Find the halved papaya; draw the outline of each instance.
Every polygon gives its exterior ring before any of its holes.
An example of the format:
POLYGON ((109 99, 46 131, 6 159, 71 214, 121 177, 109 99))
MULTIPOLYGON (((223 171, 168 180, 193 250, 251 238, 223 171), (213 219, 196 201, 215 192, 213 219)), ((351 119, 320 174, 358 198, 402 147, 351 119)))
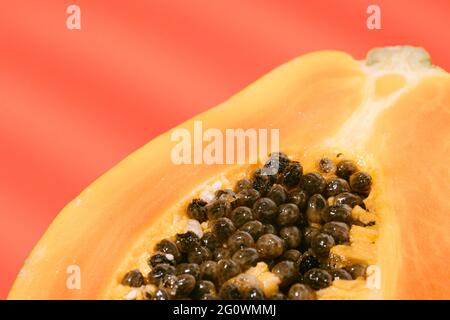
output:
MULTIPOLYGON (((357 61, 344 52, 324 51, 304 55, 277 68, 222 104, 174 128, 192 128, 195 121, 200 120, 205 127, 223 130, 230 128, 280 128, 280 150, 301 163, 304 172, 316 170, 317 160, 327 157, 335 162, 343 158, 352 160, 372 177, 372 188, 362 207, 356 206, 352 212, 353 218, 366 225, 351 225, 350 243, 334 246, 331 251, 336 263, 345 266, 357 263, 369 266, 364 276, 355 280, 335 280, 326 288, 317 290, 317 297, 325 299, 449 299, 448 258, 450 254, 449 218, 450 204, 448 193, 450 146, 450 75, 443 70, 432 65, 428 54, 422 49, 410 47, 390 47, 372 50, 364 61, 357 61)), ((136 298, 140 295, 121 283, 127 271, 137 269, 147 273, 150 267, 147 262, 157 242, 185 230, 190 221, 186 215, 186 206, 189 201, 214 187, 228 188, 255 168, 249 165, 175 165, 170 156, 174 143, 170 131, 156 138, 126 158, 94 182, 62 210, 27 259, 9 294, 9 299, 111 299, 136 298), (70 286, 74 270, 79 272, 79 286, 70 286)), ((266 264, 257 264, 246 272, 272 279, 266 264)))

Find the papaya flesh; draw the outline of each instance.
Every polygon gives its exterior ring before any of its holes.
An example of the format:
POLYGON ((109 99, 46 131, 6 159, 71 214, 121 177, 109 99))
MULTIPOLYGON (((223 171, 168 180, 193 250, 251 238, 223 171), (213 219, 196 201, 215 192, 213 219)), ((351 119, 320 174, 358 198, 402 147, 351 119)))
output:
MULTIPOLYGON (((450 282, 447 263, 450 252, 449 188, 450 174, 447 163, 450 155, 450 77, 447 72, 431 64, 429 56, 423 49, 410 47, 390 47, 371 50, 365 60, 359 62, 344 52, 324 51, 307 54, 278 67, 222 104, 174 128, 192 128, 194 121, 200 120, 205 127, 223 130, 230 128, 280 128, 280 149, 312 171, 317 159, 342 153, 373 176, 373 188, 366 205, 377 215, 376 234, 371 246, 333 247, 337 257, 367 263, 375 268, 378 285, 372 286, 366 282, 335 280, 333 285, 318 292, 320 299, 448 299, 450 295, 450 282)), ((157 241, 176 234, 186 221, 185 210, 187 202, 218 181, 225 188, 250 171, 251 167, 243 165, 175 165, 169 157, 174 144, 168 131, 130 155, 89 186, 60 212, 25 262, 9 294, 8 299, 122 299, 125 292, 119 283, 126 271, 142 266, 157 241), (72 266, 79 268, 79 286, 70 286, 72 266)), ((372 235, 352 227, 354 239, 371 239, 372 235)))

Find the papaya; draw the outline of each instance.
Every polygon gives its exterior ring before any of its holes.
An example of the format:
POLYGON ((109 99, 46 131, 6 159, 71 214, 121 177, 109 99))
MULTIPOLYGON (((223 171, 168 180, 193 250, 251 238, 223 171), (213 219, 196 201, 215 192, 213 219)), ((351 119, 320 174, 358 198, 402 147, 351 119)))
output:
POLYGON ((420 48, 400 46, 372 49, 364 60, 356 60, 346 53, 337 51, 322 51, 306 54, 278 67, 223 103, 161 135, 127 157, 95 181, 61 211, 27 258, 9 294, 8 299, 113 299, 168 298, 171 292, 158 290, 148 279, 157 269, 169 276, 166 285, 176 283, 186 291, 205 290, 212 282, 193 285, 193 281, 200 281, 193 269, 179 277, 177 261, 200 261, 204 272, 209 265, 233 271, 235 258, 216 261, 197 243, 212 244, 204 235, 216 236, 226 234, 228 249, 238 245, 250 255, 264 255, 265 259, 256 259, 245 269, 219 280, 222 297, 233 297, 238 283, 254 283, 248 298, 287 297, 294 299, 448 299, 450 295, 447 263, 450 252, 450 202, 448 194, 450 146, 450 76, 445 70, 433 65, 427 52, 420 48), (279 153, 270 155, 266 165, 275 159, 289 169, 272 180, 270 175, 255 176, 262 164, 176 164, 171 159, 174 143, 172 136, 173 130, 191 128, 197 120, 206 128, 214 128, 224 132, 228 128, 280 128, 279 153), (233 198, 247 184, 260 191, 259 206, 247 207, 241 203, 240 213, 225 200, 220 207, 211 208, 214 197, 233 198), (258 220, 254 220, 252 228, 236 230, 237 221, 256 212, 269 219, 276 219, 271 228, 267 222, 259 238, 251 239, 247 235, 258 230, 258 220), (210 224, 204 215, 220 213, 223 208, 227 214, 210 224), (320 200, 327 209, 325 217, 316 215, 320 200), (302 267, 316 266, 296 279, 302 267), (204 265, 202 256, 214 262, 204 265), (299 203, 307 198, 307 207, 299 203), (318 254, 327 252, 323 260, 318 254), (266 181, 272 181, 264 191, 266 181))

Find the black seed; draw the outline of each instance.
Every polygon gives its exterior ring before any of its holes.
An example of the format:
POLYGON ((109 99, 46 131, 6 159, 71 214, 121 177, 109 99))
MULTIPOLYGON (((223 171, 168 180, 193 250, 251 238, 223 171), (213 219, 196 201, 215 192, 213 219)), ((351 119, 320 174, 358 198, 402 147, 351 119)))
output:
POLYGON ((343 244, 349 242, 349 229, 348 225, 342 222, 328 222, 323 226, 321 231, 332 236, 336 244, 343 244))
POLYGON ((264 168, 269 169, 266 171, 272 174, 276 174, 283 171, 289 163, 290 161, 288 157, 285 154, 276 152, 276 153, 271 154, 271 155, 264 165, 264 168))
POLYGON ((246 189, 250 189, 252 188, 252 184, 251 180, 247 179, 240 179, 242 180, 238 180, 235 186, 234 191, 237 193, 242 191, 246 189))
POLYGON ((300 183, 301 188, 307 192, 310 195, 323 193, 325 189, 326 184, 326 180, 323 176, 316 172, 311 172, 313 173, 309 173, 302 176, 300 183))
POLYGON ((205 295, 211 295, 215 296, 216 294, 216 289, 214 283, 210 281, 204 280, 202 280, 197 282, 196 286, 193 293, 194 298, 198 299, 202 299, 205 295))
POLYGON ((264 234, 264 225, 259 221, 255 220, 245 223, 242 227, 241 226, 239 230, 247 232, 252 236, 255 241, 262 235, 264 234))
POLYGON ((300 246, 301 242, 301 236, 302 236, 301 232, 299 228, 295 226, 286 226, 288 227, 283 227, 279 232, 279 236, 285 241, 286 247, 290 249, 297 248, 300 246))
POLYGON ((325 210, 326 210, 327 206, 327 202, 325 198, 321 195, 319 194, 315 194, 309 198, 306 211, 306 216, 309 222, 312 223, 321 223, 322 221, 322 215, 325 210))
POLYGON ((174 259, 173 255, 167 254, 160 252, 158 252, 153 255, 152 255, 148 261, 148 263, 151 267, 155 267, 156 265, 165 263, 168 264, 174 265, 175 263, 175 257, 174 259))
POLYGON ((222 259, 227 259, 231 258, 231 251, 227 248, 217 248, 213 255, 215 261, 218 261, 222 259))
POLYGON ((284 241, 279 237, 273 234, 265 234, 259 238, 256 244, 256 248, 258 252, 262 258, 270 259, 278 257, 282 255, 284 250, 284 241))
POLYGON ((132 270, 125 274, 125 275, 122 281, 122 284, 127 286, 134 287, 139 287, 143 286, 145 281, 144 277, 141 272, 137 269, 134 270, 132 270))
POLYGON ((219 200, 224 200, 230 202, 232 201, 236 194, 233 190, 229 189, 220 189, 215 192, 215 198, 219 200))
POLYGON ((231 205, 228 201, 224 200, 214 200, 214 201, 207 205, 206 208, 207 212, 207 216, 209 220, 214 220, 223 217, 228 217, 231 211, 231 205))
POLYGON ((277 210, 277 206, 275 202, 271 199, 269 198, 260 198, 254 203, 253 208, 254 217, 259 220, 263 222, 273 222, 276 218, 278 213, 277 210))
POLYGON ((167 239, 164 239, 157 243, 154 249, 155 252, 162 252, 164 253, 173 255, 176 261, 180 261, 181 259, 181 255, 177 247, 176 243, 171 240, 167 239))
POLYGON ((362 264, 355 264, 345 268, 351 275, 353 279, 357 279, 359 277, 363 277, 365 278, 367 266, 362 264))
POLYGON ((284 260, 276 264, 271 270, 271 272, 275 274, 281 281, 280 285, 281 287, 285 287, 291 285, 293 282, 298 281, 300 276, 294 262, 288 260, 284 260))
POLYGON ((286 192, 283 186, 279 184, 274 184, 269 191, 268 196, 270 198, 278 205, 282 204, 282 203, 286 202, 287 196, 286 192))
POLYGON ((148 275, 148 280, 150 284, 158 285, 160 284, 162 279, 167 275, 175 275, 176 271, 175 267, 172 266, 168 264, 159 264, 150 271, 148 275))
POLYGON ((320 233, 313 237, 311 243, 311 248, 316 255, 320 257, 324 257, 328 255, 331 249, 335 244, 333 237, 327 234, 323 233, 320 233))
POLYGON ((278 292, 276 293, 271 296, 270 295, 270 300, 286 300, 286 298, 285 294, 281 293, 282 292, 278 292))
POLYGON ((317 298, 315 291, 311 289, 311 288, 304 284, 298 283, 294 284, 293 284, 289 290, 288 295, 288 299, 293 300, 316 300, 317 298))
POLYGON ((188 252, 187 259, 189 263, 201 264, 204 261, 209 260, 212 258, 212 254, 210 250, 207 248, 202 246, 198 246, 193 248, 188 252))
POLYGON ((321 216, 323 221, 327 222, 334 221, 342 222, 347 223, 351 223, 352 219, 351 215, 352 211, 352 208, 347 205, 332 205, 327 208, 323 211, 321 216))
POLYGON ((235 227, 239 228, 247 222, 253 220, 253 213, 251 209, 247 207, 241 206, 234 209, 231 213, 230 218, 233 223, 235 227))
POLYGON ((350 191, 350 187, 347 181, 341 178, 331 178, 331 179, 327 181, 326 187, 325 189, 325 193, 327 197, 331 197, 337 195, 341 193, 350 191))
POLYGON ((304 282, 308 285, 313 289, 315 290, 319 290, 327 287, 331 284, 332 280, 332 276, 325 270, 317 268, 315 268, 306 272, 304 276, 304 282))
POLYGON ((294 204, 298 206, 299 209, 303 210, 306 206, 308 198, 308 197, 307 193, 303 190, 299 188, 297 188, 292 190, 288 193, 288 197, 287 201, 294 204))
POLYGON ((351 274, 347 271, 343 269, 342 269, 334 268, 336 269, 331 269, 329 273, 330 273, 333 279, 334 280, 338 279, 343 280, 352 280, 352 278, 351 274))
POLYGON ((220 295, 221 299, 228 300, 237 300, 242 299, 242 295, 239 286, 231 281, 227 281, 229 282, 224 283, 220 290, 220 295))
POLYGON ((160 284, 160 288, 162 288, 167 292, 169 296, 174 297, 175 297, 177 288, 177 280, 178 280, 177 276, 176 276, 172 274, 167 274, 161 279, 160 284))
POLYGON ((300 213, 298 208, 295 204, 289 203, 287 204, 279 205, 278 212, 277 222, 279 226, 284 226, 294 224, 296 223, 300 216, 300 213))
POLYGON ((275 236, 278 232, 277 228, 272 224, 264 224, 264 232, 262 233, 267 234, 275 234, 275 236))
POLYGON ((232 253, 233 253, 240 249, 252 247, 254 246, 254 242, 253 238, 248 232, 242 231, 236 231, 235 233, 230 236, 227 242, 227 248, 229 248, 232 253))
POLYGON ((346 180, 348 180, 350 176, 354 173, 358 171, 358 169, 355 163, 351 161, 347 160, 342 160, 344 161, 341 161, 337 164, 336 173, 337 176, 346 180))
POLYGON ((344 204, 349 206, 352 208, 356 206, 357 205, 362 207, 365 208, 365 206, 362 200, 359 196, 349 192, 345 192, 340 194, 339 194, 335 197, 334 202, 335 205, 344 205, 344 204))
POLYGON ((350 186, 352 190, 352 191, 357 192, 357 193, 366 195, 370 192, 372 181, 372 179, 370 175, 364 172, 356 172, 350 176, 350 186))
POLYGON ((251 288, 250 288, 244 292, 243 297, 244 300, 264 300, 265 297, 263 291, 259 288, 253 287, 251 288))
POLYGON ((196 280, 195 279, 192 275, 188 274, 183 274, 179 276, 178 277, 176 284, 176 292, 175 296, 178 298, 184 297, 188 297, 190 293, 194 290, 196 284, 196 280))
POLYGON ((155 293, 155 294, 152 300, 169 300, 169 294, 165 291, 167 290, 162 289, 158 289, 155 293))
POLYGON ((298 263, 299 265, 299 270, 301 274, 303 274, 310 270, 314 268, 318 268, 320 264, 319 261, 315 255, 311 252, 308 251, 303 254, 298 263))
POLYGON ((294 249, 290 249, 286 251, 285 252, 282 257, 285 260, 293 261, 293 262, 297 263, 302 255, 300 251, 294 249))
POLYGON ((199 199, 193 199, 187 208, 187 215, 191 218, 198 220, 200 222, 205 222, 207 218, 206 211, 205 207, 207 203, 203 200, 199 199))
POLYGON ((269 175, 267 174, 269 170, 267 170, 257 169, 254 173, 252 177, 253 183, 253 188, 257 190, 261 195, 266 195, 270 189, 274 182, 274 177, 273 175, 269 175))
POLYGON ((332 160, 328 158, 321 158, 319 162, 319 169, 321 172, 328 173, 334 173, 336 170, 336 166, 332 160))
POLYGON ((305 251, 306 250, 311 247, 311 242, 312 238, 320 232, 320 230, 318 227, 310 226, 308 227, 307 227, 303 230, 302 243, 302 247, 305 251))
POLYGON ((245 270, 253 266, 255 266, 259 259, 259 255, 256 249, 252 248, 245 248, 239 250, 235 252, 232 258, 232 260, 238 264, 241 269, 241 270, 245 270))
POLYGON ((241 191, 237 194, 236 205, 239 206, 253 207, 255 201, 259 199, 260 198, 260 194, 257 190, 253 189, 246 189, 241 191))
POLYGON ((238 275, 241 271, 239 266, 237 263, 230 259, 223 259, 219 261, 218 260, 217 267, 218 277, 219 283, 223 283, 227 280, 238 275))
POLYGON ((286 168, 283 171, 281 175, 282 179, 282 183, 289 188, 295 187, 299 184, 301 177, 303 173, 303 169, 302 165, 298 162, 296 161, 292 161, 292 162, 288 164, 286 168))
POLYGON ((194 248, 200 245, 200 240, 198 236, 193 232, 191 231, 187 231, 186 233, 178 234, 176 236, 176 244, 179 251, 183 253, 187 253, 188 252, 194 248))
POLYGON ((218 278, 217 267, 217 262, 215 261, 210 260, 203 262, 200 266, 200 278, 203 280, 209 280, 215 282, 216 282, 218 278))
POLYGON ((194 276, 195 279, 200 279, 200 271, 201 273, 200 267, 198 264, 190 263, 182 263, 176 266, 176 275, 189 274, 193 276, 194 276))
POLYGON ((210 232, 205 232, 202 237, 201 240, 201 244, 206 247, 210 250, 213 251, 219 246, 219 242, 216 235, 214 233, 210 232))
POLYGON ((230 235, 234 233, 236 229, 231 220, 227 218, 220 218, 216 220, 215 220, 212 226, 212 230, 215 235, 217 236, 218 240, 222 242, 223 241, 227 239, 230 235))

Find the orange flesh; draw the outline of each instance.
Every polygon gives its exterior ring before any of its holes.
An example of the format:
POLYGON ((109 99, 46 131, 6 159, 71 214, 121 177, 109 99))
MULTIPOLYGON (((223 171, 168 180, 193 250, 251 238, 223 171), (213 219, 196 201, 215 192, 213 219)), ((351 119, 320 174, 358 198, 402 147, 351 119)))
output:
MULTIPOLYGON (((182 124, 179 128, 192 129, 194 120, 202 120, 205 128, 280 128, 280 150, 295 151, 302 161, 317 160, 321 155, 342 152, 349 158, 360 155, 360 160, 372 170, 379 189, 375 190, 373 209, 382 216, 378 246, 378 264, 382 271, 382 288, 379 298, 449 298, 449 277, 446 271, 449 252, 449 201, 447 196, 449 176, 448 168, 450 132, 450 76, 440 69, 418 68, 418 78, 412 81, 402 85, 398 77, 386 78, 381 89, 370 95, 373 78, 366 68, 346 54, 340 52, 324 51, 303 56, 276 69, 221 105, 182 124), (382 95, 389 98, 377 104, 382 95)), ((175 165, 171 162, 170 153, 173 144, 169 132, 158 137, 128 157, 96 181, 64 208, 35 248, 22 269, 9 295, 9 299, 95 299, 110 298, 119 277, 133 259, 130 255, 150 249, 150 237, 159 239, 164 236, 172 214, 182 211, 183 204, 204 184, 216 180, 228 172, 241 172, 243 167, 230 165, 175 165), (67 267, 74 264, 79 265, 81 270, 81 290, 71 290, 66 287, 67 267)), ((385 53, 387 61, 393 52, 385 53)))

